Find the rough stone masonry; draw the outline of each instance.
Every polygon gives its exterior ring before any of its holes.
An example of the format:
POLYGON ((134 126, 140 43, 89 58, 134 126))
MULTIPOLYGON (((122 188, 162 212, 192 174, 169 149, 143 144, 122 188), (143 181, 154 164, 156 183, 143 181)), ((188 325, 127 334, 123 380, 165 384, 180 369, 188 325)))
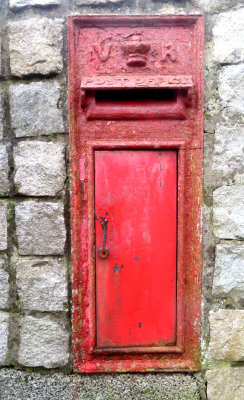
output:
POLYGON ((16 399, 90 399, 201 400, 240 400, 244 398, 244 149, 244 0, 5 0, 1 0, 0 5, 0 366, 0 398, 5 400, 16 399), (66 19, 71 14, 185 14, 204 13, 206 22, 205 71, 205 130, 203 246, 202 371, 196 374, 162 374, 72 375, 71 370, 71 279, 69 213, 69 157, 68 136, 66 19))

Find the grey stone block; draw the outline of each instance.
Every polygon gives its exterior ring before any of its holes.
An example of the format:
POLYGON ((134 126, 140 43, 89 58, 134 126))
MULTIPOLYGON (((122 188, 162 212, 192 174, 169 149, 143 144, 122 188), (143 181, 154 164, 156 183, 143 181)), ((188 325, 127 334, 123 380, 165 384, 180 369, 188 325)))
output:
POLYGON ((36 196, 43 196, 45 195, 54 196, 64 188, 64 182, 66 177, 65 168, 65 163, 64 154, 65 148, 63 144, 57 143, 34 141, 25 141, 18 144, 14 151, 15 174, 14 179, 18 192, 25 195, 36 196))
POLYGON ((8 307, 9 303, 8 299, 9 297, 9 276, 7 272, 5 270, 6 263, 6 259, 3 257, 1 257, 0 260, 0 309, 5 309, 8 307))
POLYGON ((223 107, 222 113, 223 117, 227 120, 234 117, 238 121, 243 122, 244 114, 244 64, 240 64, 238 65, 232 65, 223 67, 221 72, 219 76, 219 94, 221 101, 222 109, 223 107))
POLYGON ((26 137, 42 135, 47 135, 55 133, 63 133, 64 131, 62 112, 58 105, 61 96, 59 83, 55 81, 45 81, 41 82, 34 82, 27 84, 10 85, 10 102, 12 127, 16 137, 26 137))
POLYGON ((0 202, 0 228, 1 226, 0 233, 0 250, 6 250, 7 248, 7 204, 2 202, 0 202))
POLYGON ((9 0, 9 5, 10 9, 17 10, 24 7, 31 6, 45 7, 50 6, 58 5, 62 4, 62 0, 9 0))
POLYGON ((16 228, 19 247, 19 253, 22 255, 60 255, 64 253, 64 249, 66 233, 64 224, 63 205, 61 202, 52 202, 44 201, 40 202, 32 201, 28 201, 16 204, 15 214, 16 218, 16 228))
POLYGON ((46 368, 53 368, 65 366, 69 360, 69 334, 63 322, 56 318, 47 316, 40 318, 30 316, 22 317, 20 336, 20 343, 18 360, 20 364, 30 367, 35 367, 42 366, 46 368))
POLYGON ((236 184, 232 186, 223 186, 217 189, 213 193, 213 219, 214 233, 216 237, 224 239, 244 239, 244 206, 243 208, 244 200, 244 185, 237 186, 236 184))
POLYGON ((213 294, 219 296, 224 296, 239 297, 244 298, 244 245, 228 244, 218 245, 216 247, 215 269, 214 271, 213 290, 213 294))
POLYGON ((0 311, 0 365, 6 365, 7 363, 8 343, 8 330, 9 318, 9 314, 7 313, 8 312, 0 311))
POLYGON ((225 177, 229 177, 234 174, 239 174, 243 173, 244 169, 244 159, 243 155, 244 151, 244 125, 237 125, 229 127, 222 125, 218 124, 215 131, 215 142, 214 151, 213 166, 213 170, 222 173, 225 177))
POLYGON ((191 0, 192 4, 193 4, 198 7, 203 11, 211 13, 216 13, 216 14, 220 11, 227 9, 233 5, 234 2, 238 3, 238 0, 195 0, 191 0))
POLYGON ((114 3, 121 3, 125 1, 126 0, 76 0, 76 4, 79 5, 103 5, 110 4, 110 5, 114 3))
POLYGON ((232 368, 228 367, 226 368, 220 368, 207 371, 206 375, 207 381, 207 392, 208 400, 240 400, 244 398, 244 367, 236 367, 232 368))
MULTIPOLYGON (((2 74, 2 43, 1 34, 1 30, 0 32, 0 77, 2 74)), ((1 13, 1 8, 0 11, 1 13)))
POLYGON ((18 21, 10 22, 8 27, 9 39, 10 63, 11 73, 15 76, 19 76, 19 77, 31 74, 38 74, 47 75, 53 73, 58 73, 62 71, 63 67, 62 51, 63 45, 63 20, 59 19, 50 19, 37 17, 18 21))
POLYGON ((1 145, 0 143, 0 195, 3 196, 7 195, 9 193, 10 187, 8 175, 9 173, 8 159, 7 148, 5 145, 1 145))
POLYGON ((66 267, 64 261, 60 259, 46 258, 20 258, 16 265, 16 279, 20 303, 20 307, 27 310, 46 311, 62 311, 66 309, 67 305, 67 278, 66 267))
MULTIPOLYGON (((229 11, 221 14, 217 17, 216 23, 213 29, 213 60, 220 63, 234 63, 244 61, 244 8, 239 8, 241 9, 229 11), (226 29, 228 29, 228 34, 226 30, 226 29)), ((227 1, 219 0, 217 2, 224 4, 228 3, 230 4, 234 1, 232 0, 227 1)), ((208 0, 208 2, 213 4, 215 7, 217 1, 208 0)))
MULTIPOLYGON (((2 140, 4 131, 3 124, 3 103, 2 94, 0 90, 0 140, 2 140)), ((0 76, 1 74, 1 69, 0 71, 0 76)), ((1 60, 1 56, 0 54, 0 58, 1 60)))
POLYGON ((210 357, 215 360, 238 361, 243 361, 244 359, 244 310, 226 310, 222 309, 217 311, 210 314, 210 340, 209 349, 210 357))

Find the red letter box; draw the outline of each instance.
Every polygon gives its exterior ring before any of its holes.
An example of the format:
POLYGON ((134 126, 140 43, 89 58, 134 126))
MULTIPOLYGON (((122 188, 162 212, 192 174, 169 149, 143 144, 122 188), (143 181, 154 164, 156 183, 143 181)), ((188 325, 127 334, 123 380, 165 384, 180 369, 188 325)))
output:
POLYGON ((73 264, 74 372, 190 371, 198 370, 200 361, 201 265, 202 144, 203 72, 203 16, 88 17, 76 16, 70 18, 68 35, 69 47, 69 69, 71 172, 72 260, 73 264))

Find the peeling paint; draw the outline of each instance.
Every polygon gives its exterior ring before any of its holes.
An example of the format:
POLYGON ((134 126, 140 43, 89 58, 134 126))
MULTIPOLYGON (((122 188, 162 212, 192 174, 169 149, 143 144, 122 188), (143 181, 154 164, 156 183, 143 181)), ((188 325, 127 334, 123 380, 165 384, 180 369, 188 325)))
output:
MULTIPOLYGON (((74 326, 74 371, 92 373, 100 372, 195 371, 200 369, 200 323, 199 316, 201 293, 201 240, 202 158, 202 126, 203 84, 202 52, 203 46, 203 18, 199 16, 183 16, 176 16, 132 17, 84 17, 74 16, 69 19, 69 41, 70 131, 72 178, 71 200, 72 235, 74 326), (175 150, 178 155, 178 198, 177 301, 177 343, 153 349, 119 349, 113 353, 113 349, 102 350, 96 348, 95 259, 96 255, 94 219, 108 217, 101 209, 99 215, 94 216, 94 151, 98 150, 159 149, 162 155, 164 151, 175 150), (134 112, 132 107, 117 108, 103 100, 98 106, 95 90, 148 88, 158 87, 160 79, 161 85, 172 89, 176 97, 165 104, 165 108, 158 114, 144 103, 134 112), (143 49, 138 38, 138 30, 143 42, 148 42, 151 46, 143 62, 147 65, 133 67, 120 46, 121 41, 135 39, 133 46, 143 49), (162 56, 162 40, 169 31, 172 36, 172 43, 177 40, 177 57, 162 56), (85 106, 81 107, 81 83, 86 97, 85 106), (86 42, 82 40, 81 30, 87 38, 86 42), (191 48, 188 43, 195 47, 193 58, 191 48), (148 38, 155 37, 153 46, 148 38), (109 21, 113 21, 113 26, 109 26, 109 21), (182 70, 187 77, 182 78, 182 70)), ((114 258, 112 273, 115 282, 125 275, 127 269, 114 258)), ((139 328, 138 322, 143 325, 136 331, 144 332, 143 318, 134 324, 139 328)), ((144 231, 144 239, 151 245, 153 239, 144 231)), ((109 230, 112 225, 111 216, 109 213, 109 227, 106 242, 109 246, 109 230)), ((140 253, 133 258, 140 266, 140 253)), ((112 203, 114 198, 108 193, 108 199, 112 203)), ((162 178, 157 184, 163 188, 162 178)))

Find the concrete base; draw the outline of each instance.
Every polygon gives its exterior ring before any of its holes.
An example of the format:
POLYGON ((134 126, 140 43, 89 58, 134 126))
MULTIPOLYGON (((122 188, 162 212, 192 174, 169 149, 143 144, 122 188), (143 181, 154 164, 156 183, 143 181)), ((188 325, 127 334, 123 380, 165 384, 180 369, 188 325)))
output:
POLYGON ((128 400, 132 399, 145 400, 201 400, 199 383, 194 375, 178 374, 128 374, 74 375, 65 375, 61 373, 57 373, 47 374, 13 370, 13 369, 2 368, 0 371, 0 399, 9 400, 65 400, 128 400))

